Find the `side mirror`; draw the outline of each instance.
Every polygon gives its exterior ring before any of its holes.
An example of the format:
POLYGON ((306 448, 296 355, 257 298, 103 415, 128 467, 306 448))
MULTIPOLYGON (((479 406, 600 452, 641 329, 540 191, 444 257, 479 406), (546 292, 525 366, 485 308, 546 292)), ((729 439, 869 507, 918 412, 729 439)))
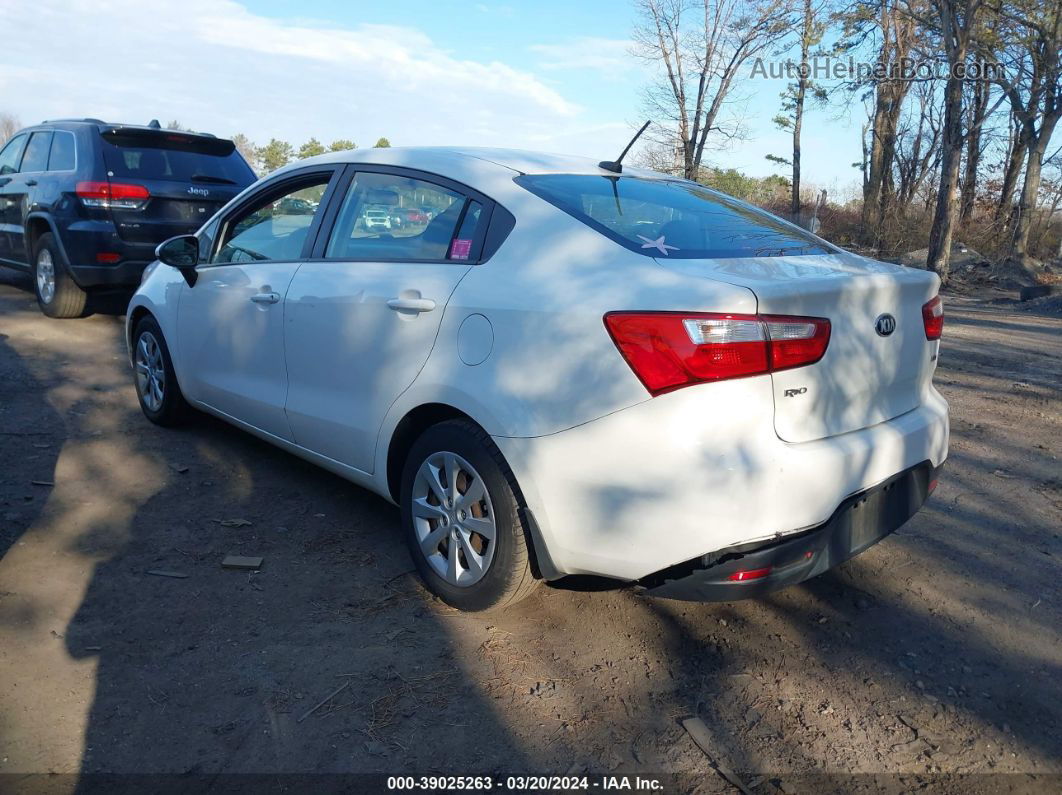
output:
POLYGON ((156 257, 163 263, 175 268, 181 272, 189 286, 194 286, 197 277, 196 266, 199 260, 199 246, 198 239, 193 235, 182 235, 170 238, 159 245, 155 251, 156 257))

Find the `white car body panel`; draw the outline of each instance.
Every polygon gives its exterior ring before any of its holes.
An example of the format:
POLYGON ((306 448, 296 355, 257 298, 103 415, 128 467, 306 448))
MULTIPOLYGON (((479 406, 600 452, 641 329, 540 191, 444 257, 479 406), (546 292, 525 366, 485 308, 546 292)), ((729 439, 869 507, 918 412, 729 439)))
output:
POLYGON ((378 431, 393 401, 414 381, 432 350, 451 293, 470 267, 466 264, 384 263, 330 261, 304 263, 290 286, 286 301, 285 355, 289 384, 286 412, 296 443, 354 468, 372 472, 378 431), (436 308, 420 313, 389 308, 387 301, 396 297, 434 301, 436 308))
POLYGON ((278 437, 291 441, 292 435, 285 414, 287 379, 284 355, 284 296, 298 267, 297 263, 242 263, 203 268, 193 291, 181 282, 175 336, 165 335, 178 341, 179 380, 188 399, 235 417, 278 437), (277 294, 281 299, 275 304, 254 303, 252 296, 277 294))
MULTIPOLYGON (((921 462, 943 463, 948 447, 947 405, 930 383, 939 344, 925 341, 920 313, 910 311, 936 293, 936 276, 847 255, 707 261, 645 256, 622 247, 512 182, 518 172, 604 174, 590 161, 499 150, 393 149, 332 153, 283 170, 319 163, 375 163, 413 168, 465 183, 513 213, 517 223, 496 254, 480 265, 314 262, 281 265, 264 279, 257 270, 240 282, 224 268, 201 267, 199 282, 191 289, 175 269, 153 266, 129 307, 130 322, 145 310, 156 317, 169 344, 181 387, 191 402, 391 500, 387 458, 395 430, 409 413, 428 404, 443 404, 472 418, 493 437, 515 475, 535 522, 536 550, 547 577, 586 572, 631 580, 727 546, 796 532, 825 521, 844 498, 921 462), (766 375, 691 386, 653 399, 617 350, 603 324, 604 313, 618 310, 801 314, 830 317, 834 329, 826 356, 819 364, 766 375), (901 354, 876 352, 864 326, 885 310, 897 315, 901 354), (411 315, 387 308, 387 300, 414 293, 437 302, 432 311, 411 315), (266 308, 249 303, 249 295, 269 285, 283 300, 266 308), (783 402, 785 389, 806 387, 808 400, 783 402), (257 330, 245 341, 226 316, 257 330), (281 401, 274 364, 286 367, 281 401), (218 298, 187 301, 202 286, 218 298)), ((626 175, 660 176, 627 168, 626 175)))

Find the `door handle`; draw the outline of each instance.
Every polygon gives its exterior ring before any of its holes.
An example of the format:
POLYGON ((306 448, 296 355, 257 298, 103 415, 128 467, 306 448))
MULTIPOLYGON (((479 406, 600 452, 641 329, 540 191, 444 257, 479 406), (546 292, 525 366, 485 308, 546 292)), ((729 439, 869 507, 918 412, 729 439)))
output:
POLYGON ((4 186, 11 182, 11 178, 9 177, 2 177, 4 178, 0 178, 0 187, 4 186))
POLYGON ((393 310, 398 311, 410 311, 419 313, 432 311, 436 307, 436 302, 430 299, 416 298, 394 298, 387 301, 387 306, 393 310))
POLYGON ((280 295, 275 292, 269 292, 267 293, 259 293, 251 296, 251 301, 258 304, 276 304, 280 299, 280 295))
POLYGON ((25 185, 30 186, 34 186, 38 184, 36 179, 28 179, 26 180, 25 181, 25 185))

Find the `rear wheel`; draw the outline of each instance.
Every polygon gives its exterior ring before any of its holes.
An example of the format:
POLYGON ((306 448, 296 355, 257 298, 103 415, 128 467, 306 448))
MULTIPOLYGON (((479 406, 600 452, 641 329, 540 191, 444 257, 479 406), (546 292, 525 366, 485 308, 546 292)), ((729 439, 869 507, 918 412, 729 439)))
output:
POLYGON ((35 248, 33 263, 33 276, 35 292, 39 307, 44 314, 53 318, 76 318, 84 315, 87 302, 87 294, 73 281, 56 245, 52 233, 45 233, 38 238, 35 248))
POLYGON ((484 431, 468 421, 451 420, 429 428, 414 444, 403 470, 401 496, 402 519, 408 544, 417 569, 430 589, 448 604, 466 611, 481 611, 510 605, 526 597, 538 583, 531 571, 528 534, 521 515, 519 493, 513 477, 500 452, 484 431))
POLYGON ((145 317, 136 326, 133 339, 134 378, 139 402, 145 416, 154 423, 164 426, 176 425, 183 419, 188 407, 176 379, 170 355, 160 328, 153 317, 145 317))

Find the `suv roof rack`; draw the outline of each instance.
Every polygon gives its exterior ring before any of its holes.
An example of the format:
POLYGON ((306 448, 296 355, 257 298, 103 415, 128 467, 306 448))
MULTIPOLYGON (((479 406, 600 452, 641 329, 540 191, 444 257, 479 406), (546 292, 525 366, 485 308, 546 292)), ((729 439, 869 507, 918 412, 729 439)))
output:
POLYGON ((99 124, 106 124, 103 120, 95 118, 86 117, 84 118, 67 118, 49 119, 42 122, 43 124, 61 122, 79 122, 99 124))

